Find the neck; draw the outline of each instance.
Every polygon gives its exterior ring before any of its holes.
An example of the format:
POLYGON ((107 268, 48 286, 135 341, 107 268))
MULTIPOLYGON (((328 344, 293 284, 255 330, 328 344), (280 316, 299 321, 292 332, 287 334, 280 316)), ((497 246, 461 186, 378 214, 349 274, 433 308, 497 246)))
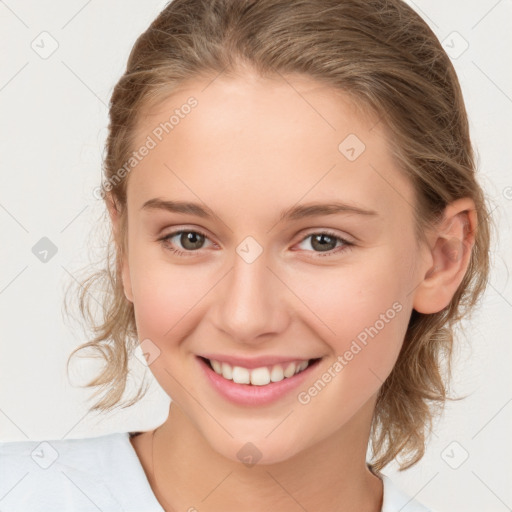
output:
POLYGON ((299 511, 304 510, 319 512, 380 512, 382 503, 382 481, 367 468, 365 460, 373 402, 365 405, 351 424, 338 432, 285 461, 274 464, 248 466, 228 459, 213 450, 179 407, 172 401, 168 418, 157 430, 152 440, 153 468, 149 467, 148 478, 156 497, 167 512, 180 510, 212 512, 234 510, 241 512, 259 510, 299 511), (361 428, 363 423, 368 428, 361 428))

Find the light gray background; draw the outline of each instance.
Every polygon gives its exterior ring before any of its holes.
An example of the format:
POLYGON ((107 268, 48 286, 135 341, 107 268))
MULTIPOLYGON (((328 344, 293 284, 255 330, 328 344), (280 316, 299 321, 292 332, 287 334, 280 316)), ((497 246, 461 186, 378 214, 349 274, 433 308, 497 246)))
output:
MULTIPOLYGON (((64 370, 68 353, 86 338, 76 325, 65 322, 61 312, 65 286, 78 276, 81 268, 101 255, 101 231, 92 231, 104 207, 91 193, 100 181, 101 160, 107 125, 107 103, 114 85, 121 74, 134 41, 164 6, 166 1, 76 0, 45 2, 10 0, 0 2, 0 21, 2 42, 0 76, 1 133, 0 244, 0 302, 1 324, 0 371, 0 440, 35 440, 84 437, 119 431, 146 430, 162 423, 167 416, 169 400, 147 370, 146 377, 154 381, 146 399, 129 409, 102 416, 87 413, 88 392, 69 384, 64 370), (31 249, 44 236, 56 245, 58 252, 45 263, 36 258, 31 249), (53 44, 59 46, 51 56, 47 55, 53 44)), ((512 294, 510 286, 512 185, 511 156, 512 80, 510 64, 512 60, 512 0, 417 0, 408 2, 425 18, 451 54, 463 88, 471 122, 472 136, 479 155, 481 182, 492 200, 492 214, 499 226, 500 240, 492 249, 493 273, 481 310, 476 313, 457 342, 454 393, 470 395, 465 400, 449 404, 441 421, 436 426, 423 461, 405 473, 397 473, 394 464, 384 470, 406 491, 439 512, 512 510, 512 442, 510 432, 512 409, 511 334, 512 294)), ((146 369, 134 358, 132 391, 146 369)), ((74 369, 76 378, 92 375, 94 364, 86 365, 74 369)))

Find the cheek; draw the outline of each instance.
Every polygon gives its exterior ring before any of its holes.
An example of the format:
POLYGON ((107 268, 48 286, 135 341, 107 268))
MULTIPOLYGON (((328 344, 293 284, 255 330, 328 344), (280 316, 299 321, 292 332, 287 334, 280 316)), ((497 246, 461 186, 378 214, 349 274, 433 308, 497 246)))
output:
POLYGON ((311 326, 319 334, 329 347, 333 360, 341 356, 342 372, 339 366, 332 370, 333 374, 345 376, 338 381, 351 381, 347 389, 369 390, 382 382, 391 371, 400 351, 410 316, 410 306, 407 294, 410 290, 407 276, 409 263, 399 258, 391 249, 375 251, 375 256, 365 258, 363 262, 318 272, 310 278, 296 283, 297 295, 307 298, 306 302, 308 307, 316 315, 309 315, 311 326))
POLYGON ((407 309, 406 298, 410 290, 406 277, 408 266, 398 260, 392 252, 375 251, 374 256, 366 258, 360 262, 355 261, 348 265, 314 270, 308 275, 302 272, 299 278, 290 274, 288 282, 292 283, 293 289, 317 319, 316 328, 326 334, 326 339, 340 340, 341 344, 339 348, 343 348, 343 342, 356 336, 367 327, 372 325, 388 312, 387 318, 403 318, 395 314, 397 309, 407 309), (402 305, 393 307, 395 303, 402 305))
POLYGON ((334 430, 349 421, 354 414, 376 394, 393 369, 401 349, 410 314, 410 310, 400 300, 400 291, 395 283, 395 288, 381 286, 388 280, 385 274, 373 273, 373 279, 369 280, 352 276, 345 280, 346 287, 341 290, 331 283, 328 297, 317 294, 316 299, 319 312, 322 307, 325 314, 323 319, 330 327, 329 335, 322 336, 331 353, 327 363, 308 387, 302 388, 297 396, 299 403, 305 405, 304 411, 310 412, 312 434, 317 431, 334 430), (367 286, 362 293, 357 293, 363 283, 367 286))
POLYGON ((135 315, 140 339, 151 338, 156 340, 178 338, 177 333, 189 324, 194 315, 194 311, 201 299, 210 288, 211 273, 204 272, 197 266, 177 265, 165 260, 165 255, 162 250, 157 257, 135 252, 130 262, 130 271, 135 315))

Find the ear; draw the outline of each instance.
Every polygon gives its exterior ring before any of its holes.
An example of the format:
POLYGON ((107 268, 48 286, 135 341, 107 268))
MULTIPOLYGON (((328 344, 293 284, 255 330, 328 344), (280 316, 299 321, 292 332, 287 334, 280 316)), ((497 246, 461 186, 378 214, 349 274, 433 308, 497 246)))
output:
POLYGON ((463 279, 469 264, 472 249, 474 245, 477 226, 477 217, 475 205, 471 198, 462 198, 449 204, 445 209, 443 218, 436 231, 430 238, 429 242, 431 259, 433 264, 427 270, 420 285, 416 287, 413 303, 413 308, 420 313, 430 314, 438 312, 448 306, 463 279))
POLYGON ((121 213, 119 210, 115 200, 110 191, 106 196, 107 207, 112 224, 115 242, 117 246, 118 255, 116 264, 121 266, 121 274, 124 292, 127 299, 131 302, 133 302, 133 297, 129 267, 128 255, 126 254, 121 255, 119 251, 122 242, 121 229, 121 213))

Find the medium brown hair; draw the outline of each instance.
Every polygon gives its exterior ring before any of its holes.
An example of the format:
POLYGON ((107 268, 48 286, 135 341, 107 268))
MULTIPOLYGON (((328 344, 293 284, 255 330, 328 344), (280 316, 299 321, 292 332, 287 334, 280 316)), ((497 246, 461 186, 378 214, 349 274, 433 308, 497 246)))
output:
MULTIPOLYGON (((143 110, 167 97, 186 81, 201 77, 235 76, 251 69, 263 77, 296 74, 311 78, 348 94, 384 124, 392 150, 401 170, 414 186, 416 203, 413 207, 418 240, 423 240, 425 229, 437 225, 446 206, 456 199, 468 197, 475 201, 478 226, 467 272, 448 306, 435 314, 421 314, 413 310, 396 365, 380 389, 372 423, 371 442, 374 456, 373 467, 379 469, 397 457, 402 456, 401 470, 415 464, 424 455, 426 439, 434 417, 447 400, 454 325, 472 311, 487 284, 489 268, 490 221, 484 193, 478 183, 466 111, 459 83, 451 62, 433 32, 414 10, 400 0, 175 0, 168 4, 136 42, 129 57, 126 70, 114 88, 110 103, 110 120, 104 165, 104 183, 115 183, 110 195, 121 215, 120 237, 117 241, 111 231, 107 250, 106 267, 83 281, 80 296, 80 312, 93 329, 95 338, 72 351, 70 358, 79 350, 90 347, 105 360, 105 368, 87 386, 100 388, 93 394, 104 393, 91 409, 104 412, 118 406, 125 391, 129 359, 138 344, 133 305, 124 295, 120 270, 126 248, 126 179, 115 181, 119 169, 130 159, 138 121, 143 110), (92 287, 97 283, 104 292, 100 322, 91 312, 92 287)), ((141 389, 124 407, 134 404, 146 392, 141 389)))

